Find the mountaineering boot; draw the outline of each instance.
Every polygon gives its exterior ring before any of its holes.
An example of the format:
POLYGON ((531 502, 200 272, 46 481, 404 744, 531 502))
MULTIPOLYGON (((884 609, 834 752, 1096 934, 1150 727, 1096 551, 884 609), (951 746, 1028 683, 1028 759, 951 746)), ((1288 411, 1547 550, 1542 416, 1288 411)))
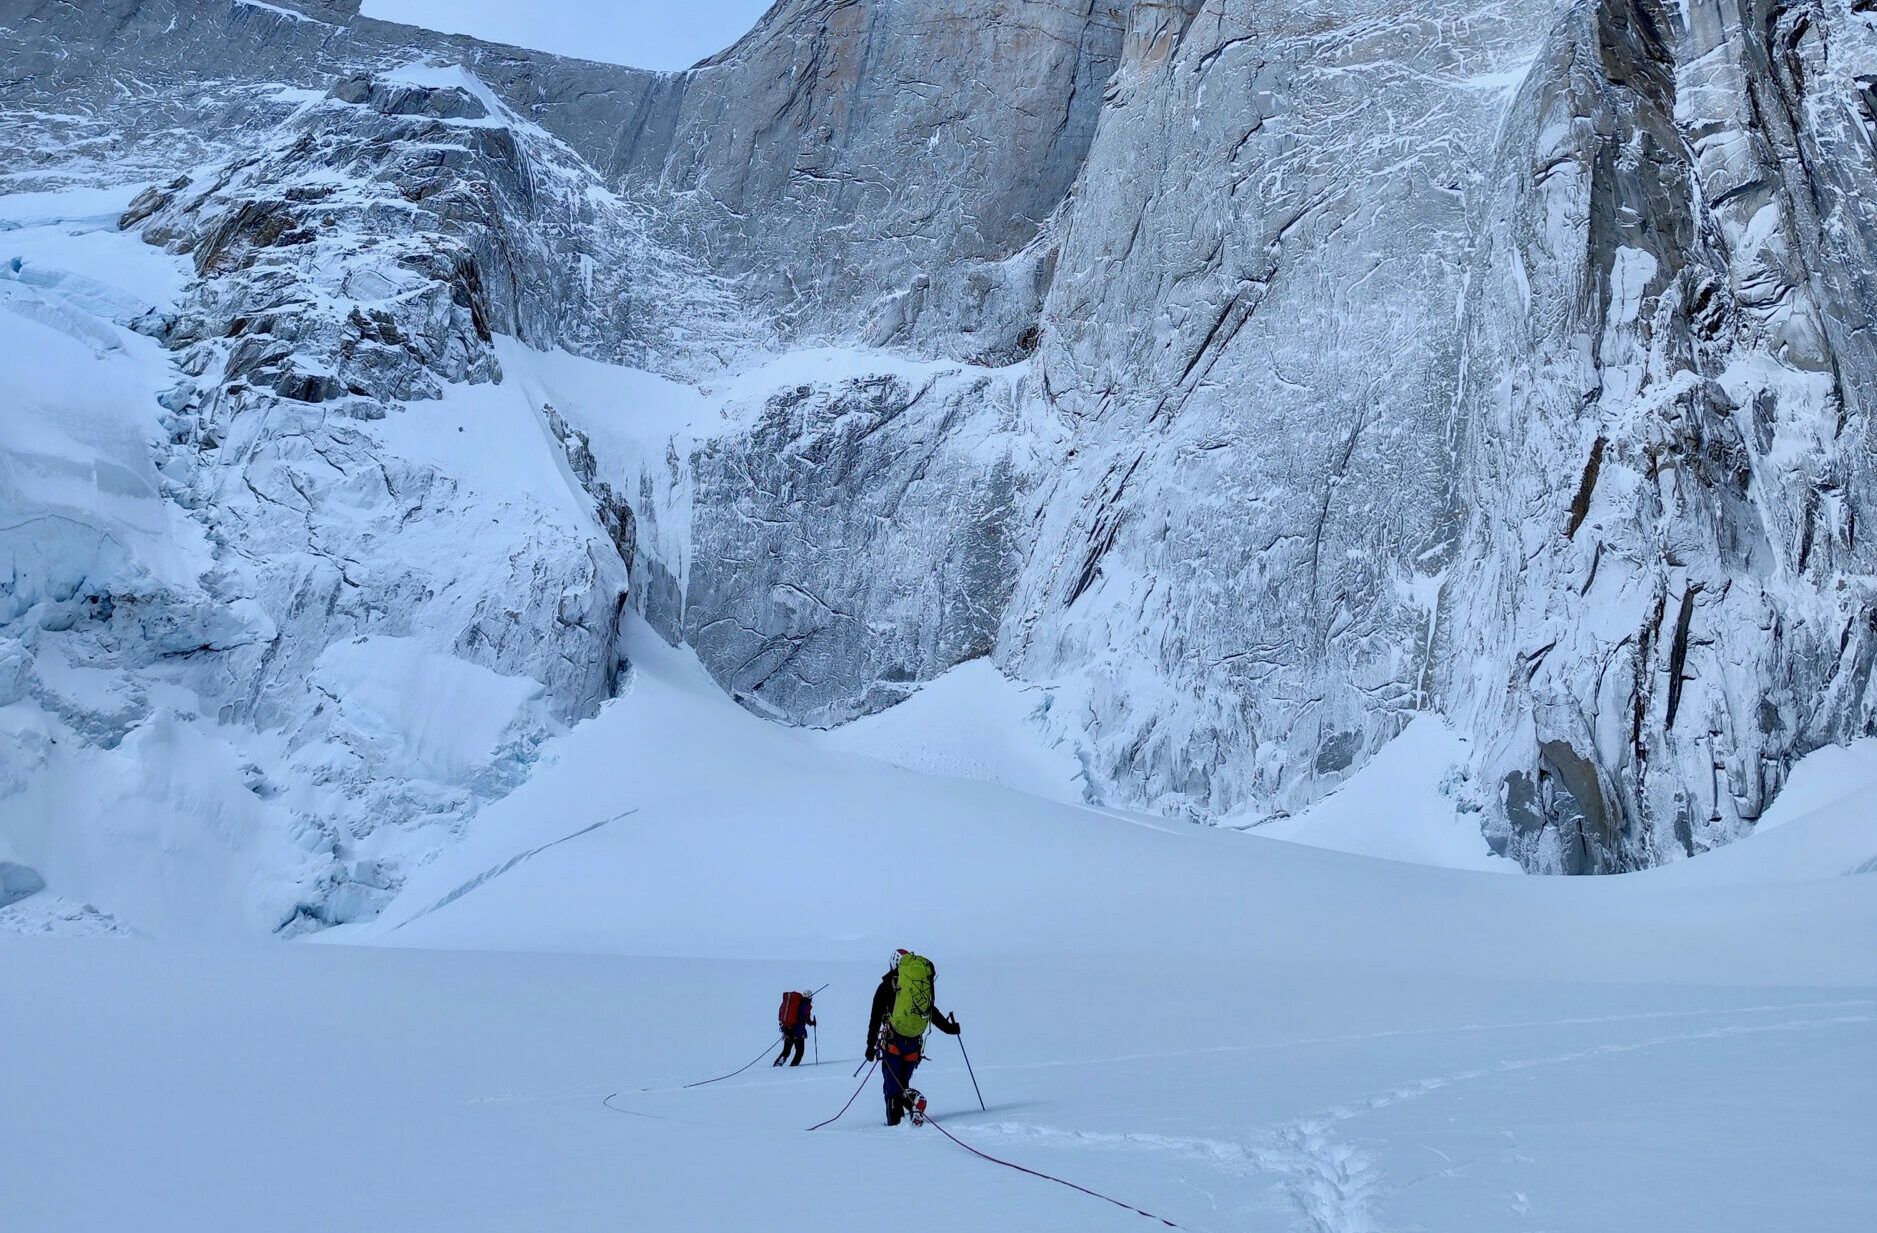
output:
POLYGON ((927 1102, 921 1093, 915 1089, 907 1089, 903 1097, 906 1108, 910 1114, 912 1125, 921 1127, 925 1122, 927 1102))

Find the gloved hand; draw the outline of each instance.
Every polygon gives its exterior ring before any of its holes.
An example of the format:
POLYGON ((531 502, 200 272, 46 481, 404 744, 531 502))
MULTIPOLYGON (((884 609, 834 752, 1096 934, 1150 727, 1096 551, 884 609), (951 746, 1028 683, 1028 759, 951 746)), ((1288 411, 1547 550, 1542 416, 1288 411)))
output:
POLYGON ((876 1049, 871 1045, 865 1050, 864 1060, 870 1062, 876 1060, 876 1049))
POLYGON ((959 1022, 955 1014, 951 1014, 945 1021, 941 1022, 941 1028, 949 1034, 956 1035, 960 1034, 961 1028, 959 1022))

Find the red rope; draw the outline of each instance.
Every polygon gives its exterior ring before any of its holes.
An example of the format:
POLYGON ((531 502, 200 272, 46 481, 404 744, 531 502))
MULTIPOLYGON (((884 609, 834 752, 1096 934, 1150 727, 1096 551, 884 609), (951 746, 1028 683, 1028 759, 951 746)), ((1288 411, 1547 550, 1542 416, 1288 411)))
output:
POLYGON ((813 1131, 839 1120, 852 1105, 871 1078, 872 1074, 879 1064, 877 1058, 874 1063, 868 1067, 866 1075, 861 1079, 861 1083, 836 1115, 807 1129, 813 1131))
POLYGON ((1170 1228, 1179 1229, 1183 1227, 1170 1220, 1077 1184, 988 1154, 957 1138, 934 1117, 928 1113, 925 1120, 936 1128, 954 1143, 979 1158, 1043 1180, 1047 1180, 1148 1218, 1153 1219, 1170 1228))

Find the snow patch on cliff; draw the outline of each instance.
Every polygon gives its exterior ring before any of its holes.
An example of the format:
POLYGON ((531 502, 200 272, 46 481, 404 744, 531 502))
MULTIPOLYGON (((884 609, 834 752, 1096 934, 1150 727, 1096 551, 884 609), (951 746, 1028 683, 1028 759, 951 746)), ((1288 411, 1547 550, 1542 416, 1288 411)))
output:
POLYGON ((1844 746, 1825 746, 1808 755, 1795 766, 1780 794, 1755 827, 1756 833, 1764 833, 1877 790, 1877 739, 1866 738, 1844 746))
POLYGON ((1481 832, 1478 807, 1465 797, 1466 768, 1471 757, 1470 743, 1439 717, 1425 712, 1417 717, 1333 793, 1298 814, 1257 824, 1255 832, 1264 836, 1385 859, 1462 869, 1518 873, 1518 863, 1492 852, 1481 832))
POLYGON ((477 781, 528 747, 527 734, 551 725, 544 713, 541 683, 530 678, 502 675, 456 657, 431 651, 416 639, 370 635, 331 645, 321 655, 309 683, 330 698, 338 716, 333 725, 341 740, 364 751, 375 773, 453 784, 477 781))
POLYGON ((1061 803, 1080 804, 1087 800, 1083 768, 1071 745, 1049 734, 1044 722, 1052 701, 1047 691, 1010 680, 986 658, 962 664, 927 684, 899 705, 812 737, 822 748, 875 758, 907 770, 992 783, 1061 803))

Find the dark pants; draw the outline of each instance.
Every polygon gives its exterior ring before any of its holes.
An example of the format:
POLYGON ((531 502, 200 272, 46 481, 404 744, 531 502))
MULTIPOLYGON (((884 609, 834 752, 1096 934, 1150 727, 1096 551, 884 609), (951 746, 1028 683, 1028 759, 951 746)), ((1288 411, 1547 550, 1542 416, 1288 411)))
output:
POLYGON ((902 1096, 910 1088, 913 1074, 921 1060, 922 1039, 918 1037, 902 1037, 888 1030, 884 1037, 884 1046, 881 1056, 887 1125, 898 1125, 905 1111, 902 1096))
POLYGON ((792 1049, 794 1059, 787 1064, 798 1067, 802 1062, 807 1035, 807 1028, 784 1029, 782 1050, 771 1066, 782 1066, 789 1057, 792 1049))

